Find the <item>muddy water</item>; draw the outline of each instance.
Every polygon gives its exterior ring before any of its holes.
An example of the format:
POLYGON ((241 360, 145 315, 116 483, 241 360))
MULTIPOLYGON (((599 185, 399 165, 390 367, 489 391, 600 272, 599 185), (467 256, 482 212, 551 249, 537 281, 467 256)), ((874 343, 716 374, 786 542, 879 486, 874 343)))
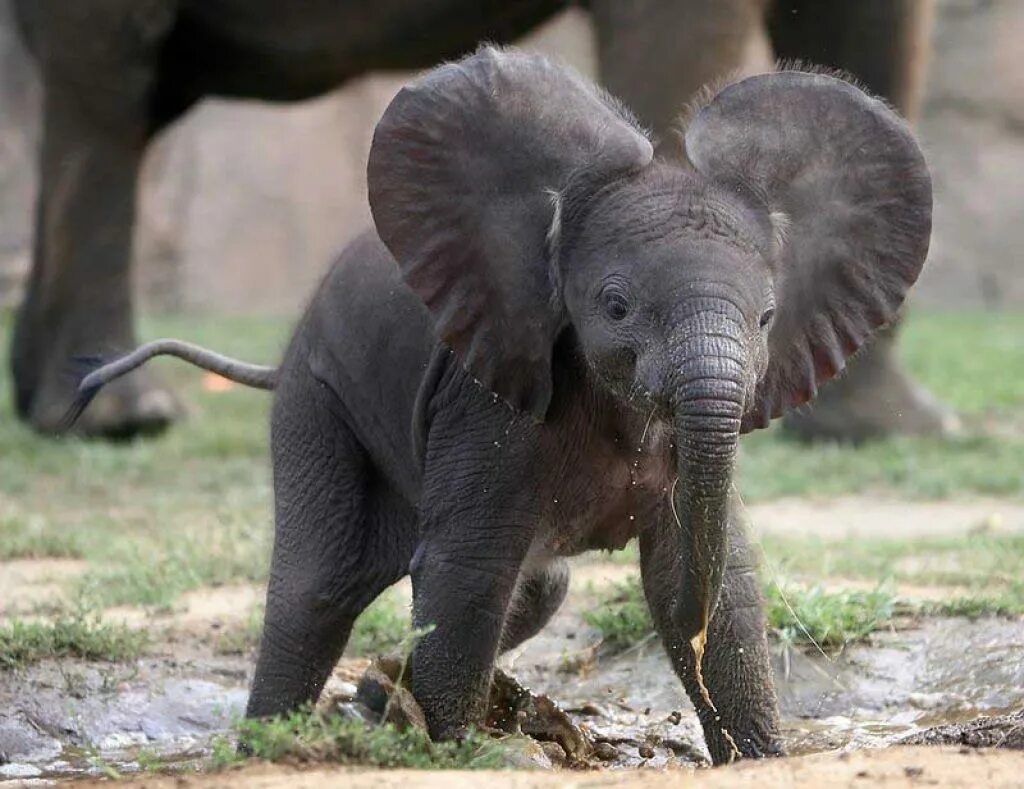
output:
MULTIPOLYGON (((127 666, 52 663, 0 676, 0 780, 104 773, 108 765, 129 773, 157 755, 189 765, 207 753, 212 737, 228 728, 244 709, 250 659, 202 657, 152 658, 127 666)), ((871 644, 854 646, 835 659, 793 650, 776 649, 776 671, 787 744, 792 753, 885 745, 930 726, 1018 710, 1024 706, 1024 622, 995 619, 932 619, 910 628, 875 635, 871 644)), ((675 761, 701 761, 703 748, 696 720, 660 648, 653 640, 617 656, 591 655, 595 637, 575 614, 560 614, 544 633, 502 662, 521 682, 556 699, 599 746, 609 766, 660 766, 675 761)))

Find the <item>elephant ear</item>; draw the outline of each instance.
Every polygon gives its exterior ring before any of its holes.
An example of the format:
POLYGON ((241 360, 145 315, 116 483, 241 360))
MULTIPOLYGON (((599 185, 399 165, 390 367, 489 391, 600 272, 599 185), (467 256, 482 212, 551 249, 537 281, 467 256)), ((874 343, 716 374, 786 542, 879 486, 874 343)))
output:
POLYGON ((885 104, 846 81, 824 73, 784 71, 747 78, 725 88, 696 114, 685 135, 687 154, 698 171, 738 193, 764 212, 765 225, 774 229, 769 255, 775 281, 776 317, 769 334, 769 364, 743 422, 744 431, 766 426, 770 420, 814 398, 819 386, 835 376, 875 329, 893 320, 910 286, 916 281, 927 254, 931 227, 932 195, 929 170, 908 126, 885 104))
POLYGON ((377 232, 397 261, 405 281, 427 305, 439 336, 455 350, 470 373, 483 385, 515 406, 543 420, 552 392, 551 356, 554 342, 565 321, 557 273, 548 253, 557 241, 559 194, 570 176, 584 170, 607 176, 638 170, 652 161, 653 146, 620 106, 583 78, 538 56, 487 47, 463 60, 433 70, 396 95, 376 127, 368 163, 369 200, 377 232))

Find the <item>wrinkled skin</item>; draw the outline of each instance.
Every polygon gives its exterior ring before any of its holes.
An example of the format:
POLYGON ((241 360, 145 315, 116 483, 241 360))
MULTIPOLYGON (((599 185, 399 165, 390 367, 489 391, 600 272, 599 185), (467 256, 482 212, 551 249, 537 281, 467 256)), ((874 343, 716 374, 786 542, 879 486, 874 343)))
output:
POLYGON ((278 374, 272 421, 276 530, 263 637, 248 709, 249 716, 278 715, 317 698, 361 611, 383 590, 407 574, 412 577, 416 627, 434 626, 413 650, 413 688, 433 737, 459 737, 480 715, 496 656, 537 632, 557 609, 569 583, 565 558, 590 549, 616 549, 639 536, 645 594, 671 662, 699 713, 714 762, 780 753, 776 704, 753 556, 736 514, 732 476, 739 436, 807 401, 881 325, 892 319, 923 264, 930 234, 931 190, 927 168, 906 126, 882 104, 834 77, 792 71, 744 80, 723 90, 695 114, 685 134, 689 164, 654 158, 652 145, 624 111, 590 84, 541 58, 487 49, 461 62, 434 70, 397 95, 377 127, 367 170, 375 228, 343 252, 306 312, 278 374), (700 688, 693 647, 706 638, 700 688))
MULTIPOLYGON (((12 360, 17 414, 42 432, 54 431, 72 394, 73 378, 67 374, 68 360, 76 356, 114 353, 135 346, 130 265, 138 169, 150 140, 206 95, 222 95, 290 102, 318 95, 370 70, 424 68, 469 51, 481 40, 510 42, 565 7, 565 0, 487 0, 381 0, 370 4, 336 0, 217 0, 98 0, 70 3, 59 0, 14 0, 22 31, 38 63, 45 90, 44 115, 33 269, 13 337, 12 360)), ((701 86, 740 65, 750 31, 769 31, 778 54, 847 69, 909 116, 913 113, 920 84, 927 29, 922 0, 851 0, 823 5, 802 0, 589 0, 597 34, 600 78, 665 140, 681 109, 701 86)), ((835 408, 804 433, 858 438, 891 431, 936 432, 942 416, 919 397, 897 368, 887 340, 865 355, 865 373, 846 376, 835 408)), ((77 424, 85 435, 125 436, 162 430, 179 413, 175 398, 143 369, 105 389, 77 424)))

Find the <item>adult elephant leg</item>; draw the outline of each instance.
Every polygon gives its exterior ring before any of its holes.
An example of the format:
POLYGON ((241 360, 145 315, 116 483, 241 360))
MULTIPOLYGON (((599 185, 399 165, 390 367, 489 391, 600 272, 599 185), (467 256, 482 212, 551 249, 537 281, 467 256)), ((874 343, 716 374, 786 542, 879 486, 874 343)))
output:
POLYGON ((667 136, 690 102, 702 87, 740 68, 763 39, 764 0, 592 0, 591 7, 597 38, 600 81, 635 113, 643 124, 651 128, 667 143, 667 136))
MULTIPOLYGON (((44 91, 43 125, 32 271, 15 327, 11 357, 17 414, 41 431, 54 431, 72 399, 76 382, 72 367, 75 357, 116 353, 134 347, 130 262, 138 172, 146 142, 153 130, 149 116, 156 82, 156 55, 160 39, 174 18, 168 2, 108 2, 96 6, 39 1, 18 6, 41 73, 44 91)), ((125 436, 162 429, 178 413, 174 399, 142 369, 104 389, 78 422, 79 431, 93 435, 125 436)))
POLYGON ((416 517, 413 509, 378 483, 364 451, 340 414, 334 396, 307 373, 289 370, 277 392, 272 426, 276 523, 263 633, 246 716, 263 717, 286 713, 307 702, 315 702, 347 642, 356 618, 380 593, 405 575, 415 540, 416 517))
POLYGON ((727 559, 721 596, 710 623, 701 669, 707 697, 698 682, 693 648, 674 623, 675 596, 683 572, 680 561, 678 529, 671 516, 643 532, 640 538, 641 566, 644 590, 657 629, 674 668, 695 707, 704 730, 707 747, 715 764, 727 763, 738 757, 752 758, 782 755, 778 734, 777 701, 767 647, 765 621, 754 556, 739 518, 738 500, 734 497, 730 504, 727 559))
MULTIPOLYGON (((847 0, 822 4, 813 0, 776 0, 769 21, 773 45, 780 58, 796 58, 849 72, 874 93, 884 97, 913 123, 918 115, 928 54, 932 5, 931 0, 847 0)), ((784 423, 788 431, 804 439, 860 441, 892 434, 925 435, 948 435, 958 431, 958 418, 910 377, 900 361, 897 347, 898 325, 880 334, 862 353, 852 359, 847 372, 823 387, 812 407, 788 414, 784 423)))

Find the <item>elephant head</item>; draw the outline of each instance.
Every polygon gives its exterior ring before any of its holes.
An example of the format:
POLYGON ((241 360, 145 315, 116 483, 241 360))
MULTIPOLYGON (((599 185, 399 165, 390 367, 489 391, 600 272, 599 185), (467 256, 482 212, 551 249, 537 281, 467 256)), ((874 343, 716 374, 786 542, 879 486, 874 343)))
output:
POLYGON ((424 301, 441 336, 481 385, 543 422, 552 396, 552 354, 556 339, 570 331, 593 379, 623 401, 655 409, 674 426, 678 482, 671 497, 680 525, 681 579, 674 616, 689 638, 702 634, 718 600, 725 560, 726 506, 739 436, 810 400, 877 328, 892 320, 925 261, 930 236, 931 184, 925 161, 906 125, 887 106, 848 82, 824 73, 790 70, 750 77, 721 89, 695 110, 684 136, 688 162, 656 161, 650 141, 622 106, 586 80, 537 56, 486 47, 463 61, 438 68, 398 94, 377 126, 368 165, 369 198, 378 233, 397 261, 406 282, 424 301))

